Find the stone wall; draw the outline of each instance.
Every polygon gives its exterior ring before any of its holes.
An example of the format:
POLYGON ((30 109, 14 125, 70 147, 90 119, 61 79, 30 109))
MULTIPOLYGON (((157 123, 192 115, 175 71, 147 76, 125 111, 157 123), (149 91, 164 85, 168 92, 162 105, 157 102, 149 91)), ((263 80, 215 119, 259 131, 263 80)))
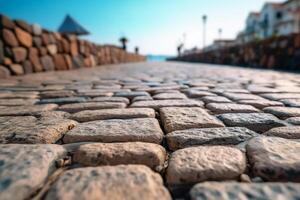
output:
POLYGON ((144 61, 146 57, 126 52, 116 46, 108 45, 99 45, 83 40, 79 39, 75 36, 67 35, 63 35, 59 33, 50 31, 43 29, 38 25, 31 25, 21 20, 12 20, 3 15, 0 15, 0 78, 8 77, 11 75, 20 75, 45 71, 60 70, 68 70, 86 67, 93 67, 98 65, 109 64, 144 61))
POLYGON ((290 36, 282 37, 276 37, 272 38, 262 41, 258 41, 250 43, 243 45, 236 46, 208 52, 204 53, 198 53, 190 54, 178 57, 171 60, 194 62, 231 65, 250 67, 269 68, 275 69, 294 70, 300 70, 300 34, 295 34, 290 36))

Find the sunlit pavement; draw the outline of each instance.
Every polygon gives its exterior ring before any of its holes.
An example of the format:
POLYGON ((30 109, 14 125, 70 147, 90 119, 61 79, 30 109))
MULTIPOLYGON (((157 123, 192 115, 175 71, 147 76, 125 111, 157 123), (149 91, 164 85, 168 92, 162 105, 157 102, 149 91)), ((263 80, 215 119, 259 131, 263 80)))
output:
POLYGON ((51 72, 15 77, 0 81, 0 139, 1 143, 0 148, 0 199, 138 199, 163 199, 180 198, 203 199, 300 199, 300 193, 300 163, 300 75, 297 74, 211 65, 168 62, 164 63, 145 63, 102 66, 71 71, 51 72))

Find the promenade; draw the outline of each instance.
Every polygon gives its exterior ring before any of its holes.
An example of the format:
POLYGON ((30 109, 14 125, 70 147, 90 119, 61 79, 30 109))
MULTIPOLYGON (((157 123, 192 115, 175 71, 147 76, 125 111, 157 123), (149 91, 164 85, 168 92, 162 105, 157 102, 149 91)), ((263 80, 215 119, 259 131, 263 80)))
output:
POLYGON ((172 62, 143 63, 110 65, 67 71, 57 71, 15 76, 0 80, 0 145, 0 200, 38 199, 59 200, 128 199, 132 200, 151 199, 195 199, 199 200, 240 199, 300 199, 300 152, 300 74, 213 65, 172 62))

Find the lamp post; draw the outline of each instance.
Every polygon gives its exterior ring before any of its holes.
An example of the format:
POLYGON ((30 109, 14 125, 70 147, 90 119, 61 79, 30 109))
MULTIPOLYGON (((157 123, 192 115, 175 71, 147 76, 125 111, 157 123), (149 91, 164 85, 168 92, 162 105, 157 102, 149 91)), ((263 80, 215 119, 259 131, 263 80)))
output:
POLYGON ((203 50, 205 48, 206 44, 206 29, 207 15, 203 15, 202 17, 203 25, 203 50))
POLYGON ((219 38, 221 41, 222 37, 222 32, 223 32, 222 28, 219 28, 218 32, 219 34, 219 38))

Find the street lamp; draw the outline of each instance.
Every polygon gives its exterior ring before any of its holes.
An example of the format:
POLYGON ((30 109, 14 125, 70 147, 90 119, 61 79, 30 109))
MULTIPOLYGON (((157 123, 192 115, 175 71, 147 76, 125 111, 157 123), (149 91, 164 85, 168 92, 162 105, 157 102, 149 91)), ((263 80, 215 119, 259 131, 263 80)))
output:
POLYGON ((206 44, 206 29, 207 15, 203 15, 202 17, 203 23, 203 50, 205 48, 206 44))
POLYGON ((222 34, 223 30, 221 28, 218 30, 219 36, 220 41, 222 38, 222 34))

